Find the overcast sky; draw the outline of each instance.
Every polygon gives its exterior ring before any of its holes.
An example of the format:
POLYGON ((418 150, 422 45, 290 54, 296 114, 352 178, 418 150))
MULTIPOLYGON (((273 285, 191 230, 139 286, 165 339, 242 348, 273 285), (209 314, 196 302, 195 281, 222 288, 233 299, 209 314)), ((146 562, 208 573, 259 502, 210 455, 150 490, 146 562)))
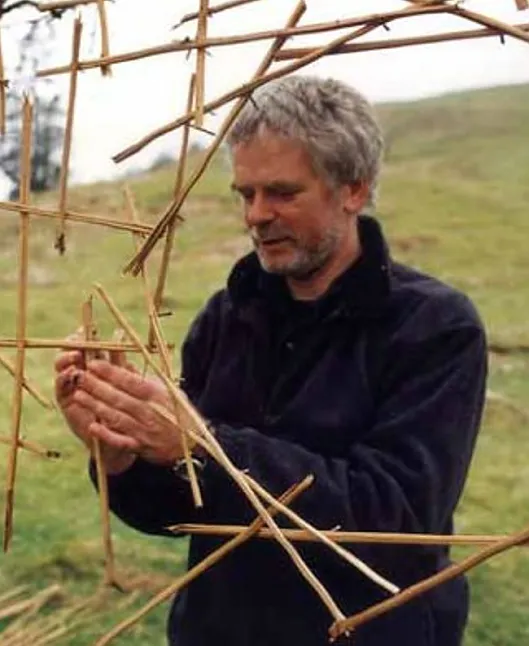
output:
MULTIPOLYGON (((73 180, 82 181, 109 177, 115 173, 147 164, 164 149, 177 150, 178 135, 167 136, 126 162, 115 166, 110 157, 153 129, 184 113, 189 77, 195 66, 194 54, 187 58, 185 53, 173 53, 139 61, 114 65, 112 78, 102 78, 98 70, 84 71, 79 80, 74 139, 73 180)), ((465 88, 529 81, 529 45, 509 38, 501 45, 499 37, 469 41, 327 57, 308 68, 312 73, 337 77, 352 84, 374 101, 402 100, 427 96, 465 88)), ((108 4, 111 53, 121 53, 195 35, 196 23, 190 23, 175 30, 170 29, 186 13, 197 9, 200 0, 117 0, 108 4)), ((207 58, 206 99, 211 99, 248 80, 268 47, 269 40, 252 44, 215 48, 207 58)), ((209 23, 209 35, 226 35, 282 27, 296 4, 296 0, 261 0, 214 17, 209 23)), ((306 0, 308 9, 300 23, 319 22, 405 7, 405 2, 396 0, 306 0)), ((393 22, 389 33, 381 27, 363 39, 380 39, 473 28, 473 24, 457 18, 436 15, 431 17, 418 17, 393 22)), ((514 0, 467 0, 463 6, 512 22, 529 22, 529 11, 516 12, 514 0)), ((70 57, 71 28, 74 15, 71 11, 58 23, 59 31, 50 64, 66 64, 70 57)), ((95 6, 86 6, 80 12, 84 23, 83 58, 96 56, 99 48, 98 35, 93 35, 98 23, 95 6)), ((11 73, 10 62, 15 56, 15 38, 22 16, 16 11, 11 20, 6 18, 2 35, 7 76, 11 73)), ((324 44, 330 37, 330 32, 294 41, 295 45, 324 44)), ((220 110, 216 117, 207 117, 205 125, 214 129, 225 112, 220 110)), ((67 91, 68 77, 55 77, 63 90, 67 91)))

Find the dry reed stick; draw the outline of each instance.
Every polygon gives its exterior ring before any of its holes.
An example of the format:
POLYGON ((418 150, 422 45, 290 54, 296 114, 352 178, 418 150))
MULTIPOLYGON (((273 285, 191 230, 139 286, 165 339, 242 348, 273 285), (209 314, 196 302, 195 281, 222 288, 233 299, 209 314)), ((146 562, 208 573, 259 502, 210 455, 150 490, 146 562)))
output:
MULTIPOLYGON (((381 25, 400 18, 423 15, 433 15, 446 12, 448 8, 444 5, 435 5, 431 6, 412 6, 390 12, 370 14, 348 19, 309 24, 294 28, 279 29, 221 37, 209 38, 204 41, 203 46, 209 49, 213 47, 226 46, 282 37, 286 39, 292 37, 342 29, 363 25, 372 24, 381 25)), ((83 70, 97 68, 104 64, 114 64, 133 61, 162 54, 188 51, 198 48, 198 42, 186 39, 179 42, 174 42, 122 54, 110 56, 104 60, 100 58, 81 61, 78 67, 83 70)), ((65 65, 38 71, 36 77, 41 77, 65 73, 69 73, 69 65, 65 65)))
MULTIPOLYGON (((128 232, 147 234, 154 228, 151 224, 141 223, 134 224, 116 219, 109 218, 105 216, 85 214, 67 210, 62 214, 58 211, 32 205, 25 209, 30 215, 39 216, 55 219, 59 219, 63 217, 68 220, 105 227, 128 232)), ((25 206, 19 203, 0 201, 0 211, 4 211, 17 213, 25 206)))
MULTIPOLYGON (((32 385, 25 376, 22 383, 23 387, 29 394, 33 396, 36 401, 46 408, 51 409, 56 408, 51 400, 40 393, 36 387, 32 385)), ((0 364, 14 377, 16 377, 16 366, 8 359, 0 355, 0 364)))
MULTIPOLYGON (((158 273, 157 283, 155 289, 153 298, 155 311, 159 313, 163 302, 163 298, 176 231, 177 220, 175 218, 168 227, 158 273)), ((174 198, 177 200, 182 189, 184 179, 188 153, 190 130, 190 122, 184 126, 183 132, 173 194, 174 198)), ((194 98, 195 80, 195 75, 193 74, 190 80, 187 101, 187 111, 189 112, 192 108, 194 98)), ((152 329, 149 329, 148 344, 150 348, 154 342, 152 329)))
MULTIPOLYGON (((71 349, 95 351, 97 350, 104 351, 138 352, 137 347, 130 343, 118 343, 114 341, 99 341, 88 342, 83 340, 53 339, 25 339, 23 342, 24 347, 28 348, 51 349, 71 349)), ((3 338, 0 341, 0 347, 13 348, 17 348, 17 339, 3 338)))
MULTIPOLYGON (((371 532, 342 531, 336 530, 326 531, 321 529, 320 532, 336 543, 363 544, 427 545, 446 546, 477 546, 490 545, 505 539, 507 535, 446 535, 403 533, 371 532)), ((227 537, 238 534, 247 528, 242 525, 225 525, 191 524, 184 523, 171 526, 166 529, 177 534, 188 534, 209 535, 227 537)), ((316 542, 320 540, 302 529, 282 529, 285 536, 294 542, 316 542)), ((269 540, 274 538, 268 529, 262 528, 257 535, 258 538, 269 540)), ((529 547, 529 545, 521 545, 521 547, 529 547)))
MULTIPOLYGON (((116 626, 108 633, 98 640, 95 646, 106 646, 117 636, 136 623, 159 604, 176 594, 192 581, 235 549, 254 536, 262 527, 264 523, 262 517, 257 517, 242 533, 228 541, 211 553, 203 560, 189 570, 177 580, 164 589, 133 615, 116 626)), ((313 476, 308 476, 302 481, 285 492, 279 499, 285 504, 290 504, 313 483, 313 476)), ((276 511, 270 508, 270 514, 275 515, 276 511)))
MULTIPOLYGON (((9 452, 5 493, 5 506, 3 548, 6 553, 8 549, 12 538, 16 471, 22 409, 25 355, 25 341, 27 325, 27 299, 29 256, 29 214, 21 209, 20 214, 18 254, 19 271, 17 295, 18 305, 17 310, 16 337, 15 379, 12 404, 12 443, 9 452)), ((32 148, 31 144, 32 128, 32 106, 27 96, 24 96, 23 107, 22 138, 20 165, 20 201, 23 205, 28 203, 30 197, 31 163, 32 148)))
POLYGON ((347 562, 376 584, 392 594, 396 594, 400 591, 398 587, 380 575, 353 554, 331 541, 326 534, 318 530, 292 511, 274 499, 272 495, 248 474, 244 474, 246 479, 254 491, 268 504, 275 508, 281 513, 344 559, 347 562))
MULTIPOLYGON (((142 268, 141 273, 147 309, 155 344, 158 350, 163 371, 172 381, 175 381, 175 375, 172 367, 172 363, 158 319, 158 315, 150 288, 150 284, 146 264, 142 268)), ((182 446, 193 499, 195 505, 198 509, 203 506, 203 501, 197 476, 191 453, 187 436, 183 433, 182 438, 182 446)), ((138 218, 131 192, 128 186, 126 186, 125 194, 130 216, 133 220, 138 218)), ((136 235, 134 239, 136 249, 138 249, 140 242, 136 235)), ((178 402, 173 398, 174 411, 178 411, 178 402)))
POLYGON ((199 43, 196 54, 196 78, 195 101, 195 124, 198 128, 203 126, 204 118, 205 75, 205 65, 206 49, 203 44, 207 37, 208 0, 199 0, 199 12, 196 39, 197 43, 199 43))
MULTIPOLYGON (((255 1, 257 0, 231 0, 228 2, 222 3, 208 8, 207 12, 210 17, 214 15, 223 11, 241 6, 255 1)), ((193 12, 184 15, 180 21, 173 27, 175 28, 179 27, 187 22, 197 19, 199 16, 199 12, 193 12)))
POLYGON ((3 137, 6 131, 6 84, 2 50, 2 42, 1 29, 0 31, 0 136, 3 137))
MULTIPOLYGON (((104 574, 104 581, 105 585, 114 587, 121 589, 116 574, 110 523, 110 515, 108 493, 108 479, 101 449, 101 443, 98 438, 94 438, 92 442, 92 452, 96 467, 98 486, 103 544, 105 569, 104 574)), ((90 341, 97 339, 97 333, 93 319, 93 304, 92 297, 82 304, 82 322, 85 340, 90 341)), ((94 354, 89 351, 83 351, 83 361, 85 369, 87 363, 94 354)))
MULTIPOLYGON (((97 7, 99 18, 101 34, 101 58, 108 58, 110 54, 109 34, 107 17, 105 5, 105 0, 97 0, 97 7)), ((101 71, 103 76, 111 76, 111 67, 107 64, 101 64, 101 71)))
POLYGON ((141 351, 147 363, 162 380, 178 402, 181 412, 178 414, 188 418, 188 422, 178 426, 179 421, 164 408, 152 402, 147 402, 150 407, 176 427, 179 433, 186 433, 221 465, 242 491, 255 509, 274 533, 278 542, 290 557, 293 563, 305 580, 309 583, 333 617, 343 617, 343 614, 325 588, 305 563, 297 551, 283 535, 276 524, 259 499, 248 484, 241 473, 226 455, 209 430, 199 414, 181 390, 163 373, 152 359, 147 349, 143 344, 134 330, 106 292, 101 286, 95 284, 94 288, 105 303, 119 325, 125 330, 129 337, 141 351), (191 426, 198 431, 193 432, 191 426))
MULTIPOLYGON (((40 456, 40 457, 57 459, 56 458, 60 457, 60 452, 54 450, 46 449, 35 443, 19 438, 18 443, 19 447, 40 456)), ((12 444, 11 443, 11 439, 0 437, 0 443, 8 445, 12 444)))
POLYGON ((52 2, 39 2, 37 6, 40 12, 59 10, 73 8, 78 7, 82 5, 93 4, 99 1, 97 0, 59 0, 52 2))
POLYGON ((65 214, 67 198, 67 185, 68 179, 75 106, 77 87, 78 66, 82 31, 82 22, 80 18, 76 17, 74 24, 72 40, 72 56, 66 121, 60 170, 59 189, 59 204, 58 209, 61 217, 59 227, 56 236, 55 247, 62 255, 65 251, 65 245, 66 227, 65 214))
MULTIPOLYGON (((356 43, 343 45, 332 52, 328 55, 362 52, 388 49, 420 45, 424 45, 457 40, 461 40, 476 39, 490 37, 498 37, 498 31, 491 28, 483 28, 483 29, 459 31, 428 35, 417 37, 371 41, 363 43, 356 43)), ((302 57, 315 50, 315 47, 307 47, 305 48, 285 48, 278 52, 275 61, 290 60, 302 57)), ((525 31, 529 31, 529 22, 515 25, 519 29, 525 31)))
POLYGON ((436 587, 466 572, 494 556, 499 554, 515 546, 525 543, 529 540, 529 527, 520 532, 507 537, 488 546, 458 563, 450 566, 430 577, 405 589, 396 596, 386 600, 344 620, 335 622, 331 627, 329 632, 332 640, 347 632, 352 631, 361 625, 389 611, 402 605, 436 587))
MULTIPOLYGON (((158 240, 163 234, 166 228, 170 226, 188 195, 207 167, 230 128, 251 96, 247 94, 239 98, 228 114, 214 140, 208 149, 201 163, 195 170, 185 186, 170 204, 149 236, 144 242, 141 251, 124 267, 124 272, 131 271, 136 274, 139 268, 158 240)), ((284 37, 279 37, 272 44, 255 73, 253 79, 258 81, 273 62, 275 55, 283 45, 285 41, 284 37)), ((287 22, 287 27, 293 26, 300 20, 306 9, 305 1, 299 1, 287 22)))
POLYGON ((500 34, 506 34, 512 37, 527 43, 529 43, 529 34, 522 30, 514 26, 490 17, 483 14, 468 10, 467 10, 457 4, 446 7, 447 12, 467 19, 471 21, 493 29, 497 29, 500 34))

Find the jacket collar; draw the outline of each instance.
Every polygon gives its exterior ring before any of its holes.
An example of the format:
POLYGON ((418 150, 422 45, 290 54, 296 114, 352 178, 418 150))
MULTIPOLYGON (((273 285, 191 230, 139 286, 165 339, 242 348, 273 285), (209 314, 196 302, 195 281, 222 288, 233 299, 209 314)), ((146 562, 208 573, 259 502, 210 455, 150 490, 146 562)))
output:
MULTIPOLYGON (((322 306, 330 304, 334 310, 338 309, 344 314, 349 316, 371 318, 381 316, 390 294, 390 260, 389 251, 378 221, 372 217, 363 215, 358 217, 359 236, 362 253, 359 259, 339 276, 335 280, 327 291, 320 299, 322 306)), ((266 272, 261 268, 257 255, 253 252, 239 260, 235 265, 228 279, 227 287, 230 298, 235 307, 244 309, 256 300, 273 305, 292 300, 284 278, 266 272)))

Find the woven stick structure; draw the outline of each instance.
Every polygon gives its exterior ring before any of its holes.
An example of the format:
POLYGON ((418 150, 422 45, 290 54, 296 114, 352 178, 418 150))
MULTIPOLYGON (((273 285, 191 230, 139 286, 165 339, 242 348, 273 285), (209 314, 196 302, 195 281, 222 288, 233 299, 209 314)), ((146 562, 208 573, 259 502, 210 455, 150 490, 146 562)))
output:
MULTIPOLYGON (((164 383, 172 399, 172 411, 152 405, 153 410, 181 436, 193 496, 197 507, 204 503, 191 457, 196 445, 220 464, 255 508, 258 518, 249 526, 178 525, 171 529, 176 533, 207 534, 232 537, 220 549, 165 589, 146 606, 97 642, 102 646, 135 623, 160 602, 177 592, 234 548, 255 536, 277 541, 329 611, 331 639, 346 633, 507 549, 527 544, 529 529, 511 536, 443 536, 330 531, 325 533, 309 525, 289 509, 288 503, 311 483, 311 477, 276 500, 262 486, 231 463, 201 417, 175 383, 170 351, 160 324, 163 296, 181 209, 254 90, 272 80, 301 69, 327 56, 481 38, 508 37, 529 44, 529 22, 510 24, 448 0, 407 0, 403 8, 320 23, 298 25, 306 9, 304 1, 297 2, 285 28, 211 37, 208 22, 218 13, 237 9, 257 0, 234 0, 214 5, 206 0, 197 0, 197 11, 185 15, 177 26, 198 19, 195 38, 165 43, 132 52, 110 55, 109 29, 104 0, 65 0, 38 3, 42 13, 96 4, 101 28, 101 53, 97 59, 80 60, 81 20, 75 20, 70 63, 38 72, 40 77, 69 73, 70 86, 57 210, 29 204, 31 105, 25 100, 20 199, 16 202, 0 202, 0 210, 20 218, 17 330, 15 338, 0 338, 0 347, 16 349, 15 364, 0 356, 0 363, 14 376, 11 438, 0 441, 10 443, 4 527, 4 550, 8 547, 12 536, 17 452, 22 447, 44 457, 54 457, 53 452, 20 437, 23 391, 27 391, 43 405, 51 404, 24 375, 26 350, 39 348, 78 349, 87 355, 96 352, 129 352, 139 354, 154 374, 164 383), (116 163, 129 158, 165 134, 183 127, 181 148, 171 200, 153 225, 139 222, 132 194, 128 189, 126 216, 122 219, 67 210, 67 185, 79 71, 99 68, 104 76, 110 75, 111 66, 176 52, 184 54, 196 50, 196 70, 190 80, 185 113, 170 123, 163 124, 113 156, 116 163), (29 220, 36 217, 59 221, 59 247, 63 249, 66 222, 79 222, 134 234, 136 254, 126 263, 124 271, 140 277, 149 329, 147 344, 143 342, 104 289, 96 285, 95 290, 125 334, 108 342, 94 337, 91 303, 84 306, 85 339, 73 340, 27 338, 29 220), (461 562, 402 591, 360 561, 339 543, 386 543, 404 545, 477 545, 485 547, 461 562), (298 541, 317 541, 327 546, 390 593, 387 600, 352 617, 347 617, 291 544, 298 541), (205 71, 207 53, 218 47, 230 47, 266 40, 272 41, 267 53, 252 78, 238 83, 223 95, 206 102, 205 71), (473 25, 472 29, 434 33, 402 38, 379 38, 383 28, 392 22, 445 15, 460 19, 462 25, 473 25), (204 128, 205 115, 231 102, 235 102, 196 169, 186 178, 186 160, 191 127, 204 128), (147 262, 160 239, 164 238, 164 248, 152 292, 147 262), (299 37, 316 34, 327 35, 328 41, 312 47, 284 46, 299 37), (288 516, 298 529, 281 529, 273 518, 278 513, 288 516), (270 70, 273 64, 288 60, 292 62, 270 70)), ((117 586, 108 518, 108 493, 99 442, 95 451, 100 490, 106 581, 117 586)), ((0 45, 0 135, 4 132, 6 82, 0 45)), ((529 9, 528 0, 513 0, 519 10, 529 9)), ((42 630, 39 639, 48 639, 52 630, 42 630)))

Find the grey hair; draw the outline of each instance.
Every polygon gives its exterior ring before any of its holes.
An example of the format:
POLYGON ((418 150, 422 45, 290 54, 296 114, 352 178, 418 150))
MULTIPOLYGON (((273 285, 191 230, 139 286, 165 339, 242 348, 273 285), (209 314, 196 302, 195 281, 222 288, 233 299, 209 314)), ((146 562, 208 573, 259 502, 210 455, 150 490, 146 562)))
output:
POLYGON ((330 78, 326 79, 310 76, 288 76, 261 86, 252 95, 229 132, 227 141, 230 148, 250 140, 265 130, 299 142, 306 147, 315 170, 333 186, 349 185, 361 181, 367 182, 369 189, 369 206, 374 207, 379 172, 383 148, 383 137, 371 105, 358 91, 344 83, 330 78))

